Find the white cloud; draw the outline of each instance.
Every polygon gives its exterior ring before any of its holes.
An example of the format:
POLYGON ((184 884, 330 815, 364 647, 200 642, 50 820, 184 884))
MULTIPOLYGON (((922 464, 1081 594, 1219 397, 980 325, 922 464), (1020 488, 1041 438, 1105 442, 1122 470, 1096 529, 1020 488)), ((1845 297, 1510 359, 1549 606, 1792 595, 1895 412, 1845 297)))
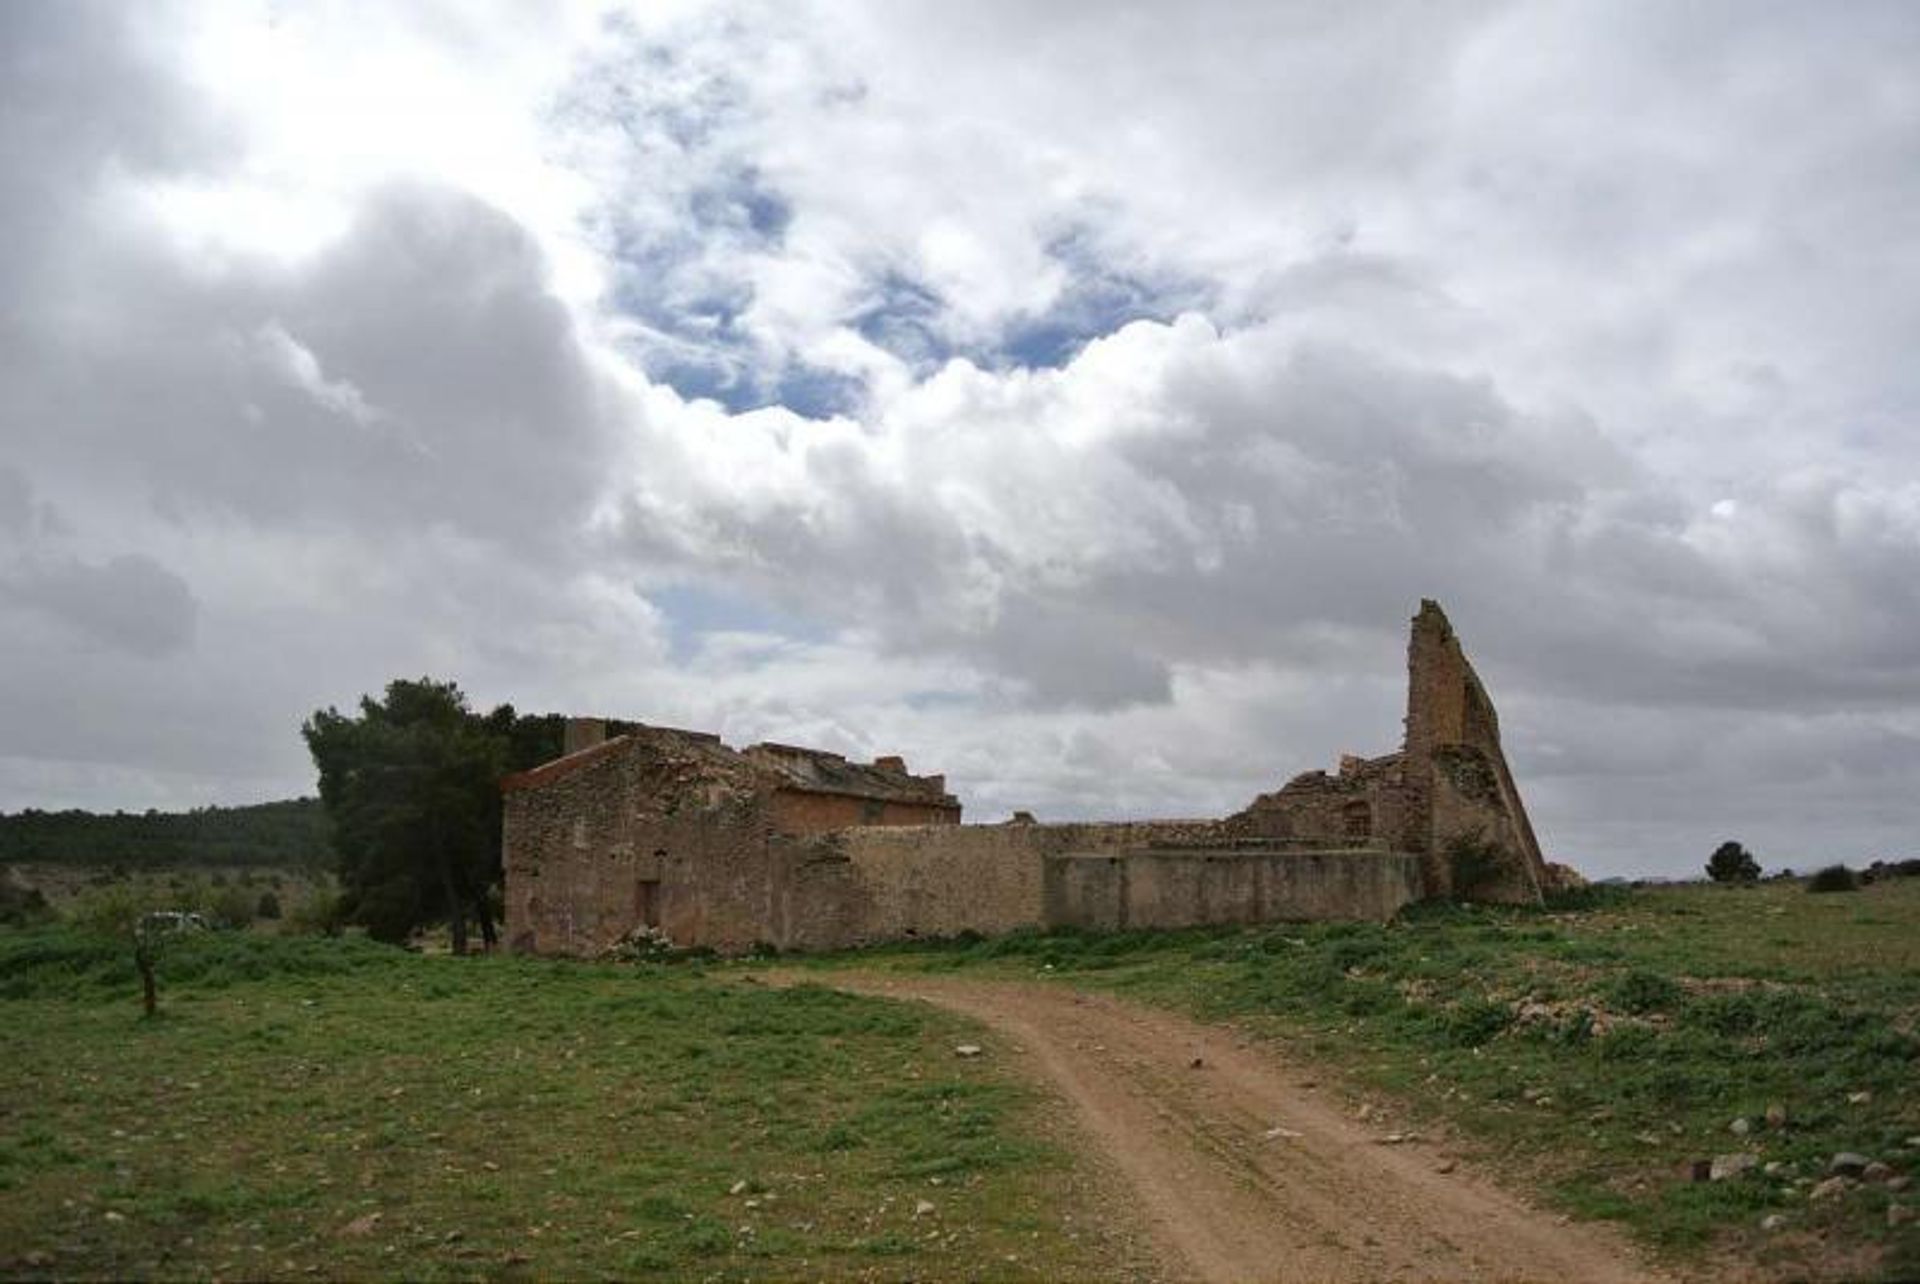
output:
POLYGON ((1759 850, 1869 856, 1911 829, 1920 729, 1920 476, 1915 152, 1920 21, 1901 4, 1755 12, 1743 6, 884 5, 305 8, 238 1, 192 8, 7 7, 0 24, 0 727, 0 805, 186 803, 303 788, 299 718, 404 674, 456 677, 481 701, 605 712, 908 757, 951 776, 978 814, 1221 812, 1290 772, 1395 741, 1402 620, 1424 594, 1447 602, 1494 689, 1545 840, 1600 869, 1689 869, 1729 834, 1759 850))

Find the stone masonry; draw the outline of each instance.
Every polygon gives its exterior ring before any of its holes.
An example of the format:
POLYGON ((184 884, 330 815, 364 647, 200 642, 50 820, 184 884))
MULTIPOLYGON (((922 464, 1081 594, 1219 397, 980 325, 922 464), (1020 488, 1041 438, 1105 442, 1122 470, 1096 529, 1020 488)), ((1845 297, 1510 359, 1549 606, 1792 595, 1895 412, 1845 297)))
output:
POLYGON ((966 825, 941 776, 913 776, 897 756, 856 764, 839 755, 771 743, 734 750, 710 734, 637 726, 609 739, 602 720, 571 721, 566 756, 503 781, 507 940, 516 951, 595 955, 637 928, 650 928, 678 945, 741 951, 760 943, 787 949, 829 949, 882 940, 1065 925, 1112 929, 1323 918, 1386 918, 1410 901, 1434 896, 1537 902, 1548 875, 1501 746, 1494 708, 1440 608, 1429 600, 1412 622, 1405 738, 1400 751, 1373 758, 1343 757, 1334 773, 1308 771, 1223 820, 1037 824, 1022 813, 1007 823, 966 825))

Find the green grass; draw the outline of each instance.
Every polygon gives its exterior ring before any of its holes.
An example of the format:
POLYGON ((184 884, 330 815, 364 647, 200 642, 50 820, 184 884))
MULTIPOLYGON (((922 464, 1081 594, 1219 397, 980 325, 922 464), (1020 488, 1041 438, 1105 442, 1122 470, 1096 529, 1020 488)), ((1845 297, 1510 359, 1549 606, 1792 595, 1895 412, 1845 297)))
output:
POLYGON ((1071 980, 1286 1040, 1291 1050, 1344 1070, 1353 1089, 1390 1094, 1417 1117, 1449 1120, 1496 1165, 1577 1215, 1617 1220, 1648 1243, 1684 1262, 1712 1250, 1790 1274, 1881 1270, 1901 1279, 1920 1275, 1920 1227, 1887 1228, 1888 1201, 1920 1202, 1920 1194, 1863 1184, 1832 1203, 1805 1198, 1834 1151, 1859 1151, 1920 1176, 1920 881, 1910 878, 1839 896, 1808 895, 1798 883, 1587 893, 1579 910, 1422 907, 1390 925, 1322 924, 1163 933, 1043 933, 877 950, 825 963, 916 969, 972 969, 1071 980), (1784 1168, 1720 1183, 1694 1183, 1684 1175, 1689 1162, 1746 1148, 1784 1168), (1788 1126, 1768 1130, 1763 1115, 1774 1102, 1787 1108, 1788 1126), (1788 1218, 1783 1230, 1763 1234, 1758 1221, 1774 1211, 1788 1218), (1745 1140, 1728 1130, 1742 1116, 1754 1124, 1745 1140))
POLYGON ((132 968, 115 946, 54 929, 0 934, 0 1016, 8 1033, 0 1068, 0 1277, 573 1278, 649 1275, 699 1279, 1105 1277, 1114 1265, 1097 1239, 1072 1228, 1069 1165, 1038 1133, 1035 1097, 990 1058, 960 1061, 950 1051, 970 1027, 931 1010, 803 987, 783 992, 687 966, 616 967, 514 960, 422 958, 358 941, 216 935, 180 943, 163 963, 162 1018, 140 1020, 132 968))

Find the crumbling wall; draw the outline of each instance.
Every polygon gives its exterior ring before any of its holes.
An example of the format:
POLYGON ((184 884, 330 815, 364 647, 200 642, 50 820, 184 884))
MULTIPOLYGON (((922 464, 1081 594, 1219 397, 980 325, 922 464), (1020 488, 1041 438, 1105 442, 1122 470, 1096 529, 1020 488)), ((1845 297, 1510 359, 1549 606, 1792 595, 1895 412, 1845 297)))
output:
POLYGON ((647 730, 592 751, 597 756, 532 788, 514 789, 504 796, 508 944, 517 950, 584 955, 599 953, 638 925, 655 926, 676 942, 742 949, 764 939, 781 891, 766 797, 755 775, 714 742, 647 730))
POLYGON ((1337 775, 1317 770, 1297 775, 1278 791, 1257 797, 1247 808, 1223 823, 1234 838, 1290 841, 1302 844, 1321 843, 1335 847, 1365 846, 1418 851, 1427 841, 1423 793, 1409 778, 1404 755, 1395 753, 1372 759, 1344 757, 1337 775))
POLYGON ((888 800, 780 788, 774 793, 772 801, 774 824, 787 833, 806 834, 864 825, 899 826, 957 824, 959 818, 956 810, 941 803, 888 800))
POLYGON ((1414 619, 1409 642, 1409 689, 1405 752, 1408 762, 1427 764, 1416 785, 1424 795, 1418 802, 1427 819, 1428 839, 1419 849, 1425 854, 1425 875, 1429 896, 1470 895, 1476 899, 1538 903, 1545 881, 1545 863, 1503 751, 1497 713, 1442 609, 1429 599, 1414 619), (1455 866, 1476 849, 1484 849, 1493 872, 1475 878, 1473 887, 1455 887, 1455 866))
POLYGON ((592 719, 568 727, 573 754, 507 781, 505 833, 507 939, 514 949, 582 955, 598 953, 638 925, 656 926, 676 944, 740 951, 762 941, 785 948, 827 949, 883 940, 1000 932, 1045 924, 1118 927, 1258 922, 1289 918, 1381 918, 1418 895, 1537 902, 1545 875, 1539 849, 1501 747, 1497 714, 1442 611, 1426 601, 1412 623, 1405 741, 1401 751, 1369 759, 1344 757, 1336 773, 1304 772, 1227 820, 963 826, 941 776, 910 777, 898 756, 851 764, 838 755, 772 744, 736 753, 709 735, 639 727, 612 741, 592 719))
POLYGON ((1344 757, 1336 774, 1316 770, 1296 776, 1278 791, 1262 795, 1224 825, 1235 838, 1351 847, 1364 845, 1418 854, 1425 896, 1520 902, 1538 902, 1545 877, 1544 862, 1501 745, 1497 712, 1439 605, 1426 600, 1411 624, 1408 655, 1408 702, 1402 751, 1370 759, 1344 757), (1471 886, 1462 886, 1455 873, 1467 869, 1471 886))

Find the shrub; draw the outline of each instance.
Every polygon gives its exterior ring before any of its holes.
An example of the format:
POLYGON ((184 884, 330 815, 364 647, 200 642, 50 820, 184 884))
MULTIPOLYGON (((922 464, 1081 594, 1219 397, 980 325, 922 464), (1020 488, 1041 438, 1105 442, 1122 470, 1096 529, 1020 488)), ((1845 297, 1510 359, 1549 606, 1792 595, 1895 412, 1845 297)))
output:
POLYGON ((1681 987, 1667 976, 1643 969, 1634 969, 1619 977, 1609 988, 1606 996, 1609 1006, 1624 1012, 1637 1015, 1672 1009, 1684 997, 1681 987))
POLYGON ((272 890, 262 892, 255 909, 256 917, 265 920, 276 920, 282 917, 283 910, 278 897, 272 890))
POLYGON ((1477 829, 1458 833, 1447 841, 1444 851, 1452 877, 1452 891, 1455 899, 1467 899, 1485 891, 1499 880, 1506 867, 1500 847, 1477 829))
POLYGON ((1475 997, 1465 1000, 1446 1010, 1440 1033, 1445 1042, 1457 1047, 1478 1047, 1496 1036, 1512 1024, 1513 1014, 1507 1004, 1491 999, 1475 997))
POLYGON ((49 921, 56 916, 41 890, 15 883, 10 876, 0 871, 0 924, 12 926, 28 926, 49 921))
POLYGON ((248 890, 236 884, 216 884, 217 889, 211 899, 211 908, 213 915, 220 925, 231 928, 243 929, 251 925, 257 902, 248 890))
POLYGON ((1808 881, 1807 890, 1814 893, 1843 892, 1855 891, 1858 887, 1858 881, 1854 873, 1845 864, 1836 864, 1824 868, 1815 873, 1808 881))
POLYGON ((285 920, 287 929, 295 933, 336 937, 342 934, 345 920, 342 910, 342 899, 339 893, 327 887, 316 887, 307 895, 299 899, 285 920))
POLYGON ((1723 843, 1714 851, 1705 868, 1708 875, 1714 882, 1727 883, 1753 882, 1758 879, 1761 871, 1758 861, 1738 842, 1729 841, 1723 843))

